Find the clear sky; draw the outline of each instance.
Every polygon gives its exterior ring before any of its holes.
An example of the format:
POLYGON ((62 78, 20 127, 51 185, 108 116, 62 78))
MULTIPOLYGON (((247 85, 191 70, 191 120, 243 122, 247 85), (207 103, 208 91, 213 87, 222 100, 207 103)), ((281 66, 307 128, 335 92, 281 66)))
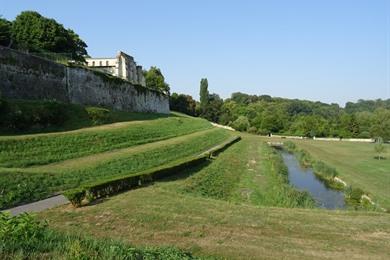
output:
POLYGON ((147 68, 152 65, 158 66, 162 71, 173 92, 185 93, 199 99, 199 82, 202 77, 208 77, 210 92, 216 92, 226 99, 233 92, 239 91, 251 94, 268 94, 274 96, 305 99, 330 103, 336 102, 342 105, 347 101, 362 99, 390 98, 390 0, 256 0, 252 1, 206 0, 125 1, 69 0, 64 1, 42 0, 27 1, 23 0, 0 0, 0 15, 12 21, 22 10, 35 10, 47 17, 53 18, 68 28, 74 29, 88 45, 88 51, 91 56, 114 56, 119 49, 135 57, 137 62, 147 68))

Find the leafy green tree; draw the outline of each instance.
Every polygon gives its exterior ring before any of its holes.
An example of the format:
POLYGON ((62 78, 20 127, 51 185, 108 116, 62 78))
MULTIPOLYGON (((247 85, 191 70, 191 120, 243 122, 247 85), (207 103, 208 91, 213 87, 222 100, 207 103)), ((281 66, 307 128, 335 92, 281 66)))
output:
POLYGON ((372 136, 375 137, 381 136, 384 140, 390 140, 390 109, 380 108, 376 110, 375 110, 372 122, 371 131, 372 136))
POLYGON ((208 78, 202 78, 200 82, 200 108, 202 112, 203 113, 204 113, 207 105, 208 105, 209 101, 208 81, 207 79, 208 78))
POLYGON ((245 116, 239 116, 232 124, 231 126, 235 129, 239 131, 246 131, 248 130, 250 126, 248 118, 245 116))
POLYGON ((196 114, 196 101, 191 97, 193 96, 188 95, 173 93, 170 97, 170 109, 176 111, 184 113, 190 115, 195 116, 196 114))
POLYGON ((80 61, 84 61, 83 56, 87 54, 86 48, 87 46, 85 42, 81 40, 77 34, 74 31, 65 29, 64 27, 53 19, 49 19, 40 15, 39 13, 32 11, 25 11, 18 15, 12 25, 12 38, 16 44, 17 48, 35 52, 44 52, 65 53, 71 55, 74 60, 80 61))
POLYGON ((375 143, 374 149, 377 154, 377 157, 376 158, 380 160, 382 158, 381 154, 385 152, 385 147, 383 143, 383 140, 380 136, 378 139, 377 137, 376 145, 375 143))
POLYGON ((145 79, 146 83, 146 86, 151 89, 157 90, 169 95, 170 91, 170 89, 169 84, 166 83, 163 75, 160 69, 154 66, 152 66, 148 71, 144 72, 145 79))
POLYGON ((208 102, 206 106, 204 112, 203 110, 202 117, 203 117, 210 121, 215 122, 219 122, 219 120, 221 113, 221 109, 223 104, 223 100, 217 94, 213 93, 214 94, 210 94, 208 98, 208 102))
POLYGON ((5 46, 9 46, 11 43, 11 33, 12 23, 9 21, 0 17, 0 45, 5 46))

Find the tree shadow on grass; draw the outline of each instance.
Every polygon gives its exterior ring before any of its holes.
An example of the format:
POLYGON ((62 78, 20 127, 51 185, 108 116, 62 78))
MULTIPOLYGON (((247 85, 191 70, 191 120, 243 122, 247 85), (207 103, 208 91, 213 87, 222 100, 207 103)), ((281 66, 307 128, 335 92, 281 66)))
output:
POLYGON ((209 159, 195 166, 189 167, 188 168, 176 173, 176 174, 171 175, 155 181, 156 182, 169 182, 184 179, 188 178, 197 173, 212 163, 212 161, 213 160, 209 159))
POLYGON ((82 207, 87 207, 97 205, 105 202, 109 200, 110 198, 118 195, 124 193, 139 189, 145 188, 153 185, 156 183, 162 183, 171 182, 179 180, 188 178, 197 173, 212 163, 212 159, 209 159, 199 164, 180 171, 180 172, 175 173, 163 178, 149 182, 145 183, 140 186, 133 187, 129 189, 120 191, 113 193, 108 196, 101 198, 96 199, 88 203, 83 205, 82 207))

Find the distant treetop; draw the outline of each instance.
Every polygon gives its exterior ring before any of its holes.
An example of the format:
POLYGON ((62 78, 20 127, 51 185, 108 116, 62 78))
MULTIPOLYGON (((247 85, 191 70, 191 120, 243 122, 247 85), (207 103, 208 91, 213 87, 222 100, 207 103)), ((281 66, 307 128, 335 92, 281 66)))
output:
POLYGON ((0 19, 0 45, 7 46, 18 49, 33 52, 48 52, 66 54, 76 61, 84 61, 83 55, 87 55, 86 44, 72 29, 65 29, 63 25, 58 23, 56 20, 47 18, 34 11, 24 11, 17 16, 13 22, 10 22, 4 19, 0 19))

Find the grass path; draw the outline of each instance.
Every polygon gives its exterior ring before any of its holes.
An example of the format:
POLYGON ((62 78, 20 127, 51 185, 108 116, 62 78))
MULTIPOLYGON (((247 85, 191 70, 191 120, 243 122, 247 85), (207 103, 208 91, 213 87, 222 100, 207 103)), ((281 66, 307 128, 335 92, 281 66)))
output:
POLYGON ((251 259, 255 258, 274 259, 388 259, 390 255, 390 214, 367 212, 331 211, 316 209, 299 209, 265 208, 248 205, 237 205, 225 201, 187 195, 178 193, 174 190, 164 188, 162 183, 145 188, 134 190, 109 198, 102 203, 77 209, 65 206, 40 213, 39 217, 48 219, 50 226, 61 231, 86 234, 102 238, 115 238, 138 246, 153 245, 174 245, 200 255, 212 255, 227 258, 251 259))
POLYGON ((374 149, 374 144, 342 142, 330 142, 306 140, 302 141, 295 140, 294 142, 301 148, 306 150, 315 158, 321 160, 334 167, 339 171, 340 177, 348 183, 361 188, 370 193, 374 200, 380 204, 380 206, 390 209, 390 148, 388 144, 386 158, 386 160, 380 160, 374 159, 375 154, 374 149))

